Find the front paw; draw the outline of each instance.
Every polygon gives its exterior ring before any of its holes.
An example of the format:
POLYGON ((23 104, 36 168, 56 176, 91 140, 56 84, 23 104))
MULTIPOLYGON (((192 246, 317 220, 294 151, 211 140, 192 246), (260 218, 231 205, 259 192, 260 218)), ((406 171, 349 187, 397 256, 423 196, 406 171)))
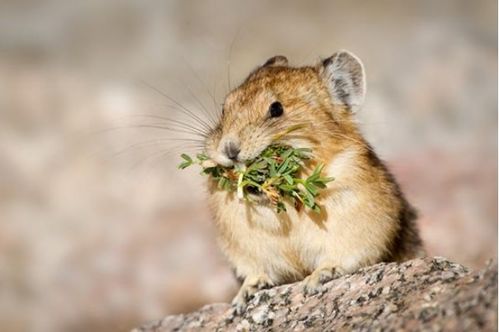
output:
POLYGON ((329 281, 339 277, 344 274, 342 270, 331 266, 324 266, 316 269, 308 276, 303 280, 303 291, 305 296, 312 295, 316 294, 322 291, 323 285, 329 281))
POLYGON ((244 281, 238 293, 235 297, 232 302, 234 309, 234 313, 238 315, 242 314, 245 310, 248 302, 253 296, 256 292, 260 290, 269 288, 275 285, 270 278, 265 274, 264 274, 251 277, 247 277, 244 281))
POLYGON ((234 298, 232 301, 232 315, 241 315, 245 310, 247 306, 247 301, 246 295, 242 294, 239 294, 242 292, 238 292, 238 293, 234 298))

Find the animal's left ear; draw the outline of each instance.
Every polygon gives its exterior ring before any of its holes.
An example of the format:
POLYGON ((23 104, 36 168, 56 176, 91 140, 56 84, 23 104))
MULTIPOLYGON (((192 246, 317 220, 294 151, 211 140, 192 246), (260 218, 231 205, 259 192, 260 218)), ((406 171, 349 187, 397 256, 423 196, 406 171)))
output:
POLYGON ((262 67, 279 66, 287 66, 288 64, 288 60, 285 56, 279 55, 278 55, 268 59, 262 66, 262 67))
POLYGON ((346 105, 352 112, 359 110, 363 103, 366 91, 365 74, 362 62, 353 54, 347 51, 339 51, 321 62, 318 66, 318 70, 328 89, 331 97, 334 104, 346 105))

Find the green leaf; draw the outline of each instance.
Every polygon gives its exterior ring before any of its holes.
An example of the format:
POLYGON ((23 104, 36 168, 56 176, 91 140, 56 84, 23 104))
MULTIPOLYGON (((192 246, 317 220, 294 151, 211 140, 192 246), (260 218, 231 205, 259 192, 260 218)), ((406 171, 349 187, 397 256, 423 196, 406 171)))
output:
POLYGON ((183 162, 178 165, 179 170, 180 169, 184 169, 190 166, 193 163, 190 163, 186 161, 183 162))
POLYGON ((206 155, 202 153, 198 153, 200 154, 197 154, 197 157, 199 161, 204 161, 209 160, 209 157, 206 155))
MULTIPOLYGON (((325 164, 318 164, 307 178, 301 178, 297 176, 312 155, 312 151, 307 148, 296 148, 280 145, 270 145, 258 156, 254 160, 248 161, 244 164, 228 167, 224 167, 219 165, 202 168, 202 173, 217 182, 217 186, 220 190, 233 191, 237 190, 238 197, 248 199, 246 187, 253 186, 263 193, 265 187, 272 192, 275 208, 278 213, 286 211, 283 201, 287 196, 292 203, 301 202, 295 206, 303 205, 315 212, 319 212, 320 208, 314 200, 333 178, 321 176, 325 164)), ((209 157, 204 153, 199 153, 194 160, 186 154, 181 155, 183 161, 179 166, 182 170, 196 163, 202 167, 204 161, 210 161, 209 157)), ((256 204, 256 200, 251 202, 256 204)), ((292 130, 300 129, 297 127, 292 130)))
POLYGON ((294 182, 293 178, 288 174, 284 174, 283 176, 286 181, 289 185, 292 185, 294 182))
POLYGON ((191 157, 189 155, 185 154, 181 154, 181 157, 185 160, 192 163, 193 161, 191 157))

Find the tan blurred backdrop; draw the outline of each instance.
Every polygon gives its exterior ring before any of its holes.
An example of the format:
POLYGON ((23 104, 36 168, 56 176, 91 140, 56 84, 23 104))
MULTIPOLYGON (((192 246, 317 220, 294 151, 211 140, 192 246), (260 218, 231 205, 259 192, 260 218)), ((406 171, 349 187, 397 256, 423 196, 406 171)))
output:
POLYGON ((410 200, 421 211, 420 228, 430 254, 445 256, 471 267, 479 267, 497 251, 497 2, 487 1, 141 1, 2 0, 0 4, 0 331, 103 331, 126 330, 140 322, 194 309, 206 303, 229 300, 237 288, 229 268, 217 249, 213 227, 203 201, 202 180, 195 170, 177 171, 178 151, 192 152, 191 141, 174 140, 184 136, 147 126, 165 124, 156 116, 187 119, 170 98, 205 117, 202 105, 212 112, 218 109, 228 88, 237 84, 256 66, 275 54, 285 54, 294 65, 311 64, 341 48, 351 50, 364 60, 368 78, 368 92, 365 106, 358 114, 363 131, 399 179, 410 200), (146 85, 152 85, 169 96, 164 97, 146 85))

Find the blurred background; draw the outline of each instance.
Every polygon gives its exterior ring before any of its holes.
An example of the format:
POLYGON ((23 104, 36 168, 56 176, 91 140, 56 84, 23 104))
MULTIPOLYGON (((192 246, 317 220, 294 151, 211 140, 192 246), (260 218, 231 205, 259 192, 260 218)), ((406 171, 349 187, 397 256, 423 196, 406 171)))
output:
POLYGON ((230 301, 237 287, 229 268, 217 248, 216 235, 204 202, 203 181, 196 170, 177 171, 179 152, 192 152, 195 141, 183 140, 187 136, 157 128, 178 121, 196 124, 182 112, 184 106, 206 119, 204 108, 216 115, 228 89, 237 85, 250 71, 273 55, 285 54, 293 65, 312 64, 340 49, 350 49, 364 61, 367 70, 368 92, 365 105, 358 115, 363 132, 392 169, 410 200, 420 211, 419 225, 430 255, 441 255, 473 268, 482 267, 488 258, 497 258, 497 1, 228 1, 132 1, 1 0, 0 5, 0 331, 120 331, 168 314, 190 311, 210 302, 230 301))

